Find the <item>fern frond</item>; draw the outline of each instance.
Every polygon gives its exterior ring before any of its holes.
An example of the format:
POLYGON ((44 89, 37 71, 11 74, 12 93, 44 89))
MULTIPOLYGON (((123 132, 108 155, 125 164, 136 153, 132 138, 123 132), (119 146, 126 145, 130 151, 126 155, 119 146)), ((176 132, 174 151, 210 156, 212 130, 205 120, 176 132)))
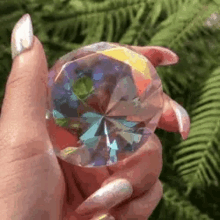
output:
POLYGON ((104 26, 104 23, 103 25, 104 20, 103 20, 100 15, 100 17, 91 16, 88 20, 89 20, 87 28, 89 29, 87 30, 89 34, 87 34, 87 35, 84 41, 83 40, 83 45, 87 45, 92 43, 96 40, 95 36, 99 35, 98 37, 100 40, 100 33, 102 34, 104 26), (101 25, 101 22, 100 21, 103 21, 101 25))
POLYGON ((155 2, 155 3, 151 11, 150 10, 151 15, 150 17, 151 21, 150 22, 150 26, 153 27, 158 19, 162 11, 163 7, 163 0, 162 0, 155 2))
POLYGON ((220 149, 219 145, 220 137, 220 74, 220 68, 217 68, 210 74, 209 78, 205 83, 201 90, 201 94, 198 99, 191 114, 192 116, 192 123, 191 128, 190 135, 187 140, 181 143, 175 147, 176 151, 175 154, 176 160, 174 164, 177 168, 178 173, 191 188, 195 185, 200 187, 214 182, 219 181, 220 169, 220 149))
POLYGON ((107 16, 107 20, 108 24, 107 29, 107 41, 109 42, 113 41, 114 27, 113 20, 113 16, 110 12, 107 16))
POLYGON ((135 17, 134 9, 136 9, 132 7, 128 7, 128 10, 129 18, 131 21, 132 23, 135 17))
POLYGON ((180 194, 177 190, 165 183, 163 183, 163 187, 164 193, 162 201, 162 205, 160 207, 160 212, 159 216, 156 220, 172 219, 176 219, 195 220, 199 219, 200 220, 212 220, 207 214, 203 213, 195 206, 188 200, 181 195, 180 194))
POLYGON ((121 37, 120 42, 122 44, 132 44, 134 39, 138 36, 141 31, 142 33, 142 26, 140 22, 140 20, 146 12, 146 7, 147 9, 146 3, 142 3, 140 8, 137 12, 135 18, 131 24, 131 25, 127 30, 123 36, 121 37))
MULTIPOLYGON (((72 37, 68 38, 67 33, 76 31, 76 27, 82 26, 81 29, 86 36, 84 36, 88 39, 83 41, 83 45, 88 42, 91 43, 91 38, 95 42, 100 41, 101 34, 98 34, 97 32, 103 32, 105 28, 111 30, 115 29, 112 37, 108 37, 107 41, 117 41, 118 37, 122 32, 122 30, 125 26, 129 20, 129 18, 133 19, 134 13, 140 6, 145 0, 119 0, 115 1, 109 0, 98 3, 92 3, 88 1, 84 4, 79 0, 77 1, 71 1, 71 3, 62 9, 57 14, 49 13, 48 11, 44 11, 41 22, 44 23, 44 28, 45 32, 52 31, 55 33, 53 35, 59 36, 58 33, 63 33, 60 35, 60 39, 63 40, 65 35, 65 39, 73 41, 75 39, 72 37), (110 25, 111 27, 112 23, 116 27, 112 28, 107 26, 110 25), (87 35, 92 35, 96 30, 96 34, 95 33, 93 37, 87 35), (96 28, 90 28, 92 24, 96 28), (99 21, 99 23, 96 21, 100 19, 104 22, 99 21), (108 24, 109 19, 114 19, 109 22, 108 24), (88 30, 85 32, 85 28, 88 30)), ((105 39, 101 39, 106 41, 107 36, 105 39)))
POLYGON ((157 45, 166 46, 173 49, 183 45, 184 42, 191 36, 197 33, 199 29, 204 29, 203 25, 208 16, 217 11, 216 4, 212 3, 207 4, 207 3, 203 4, 197 1, 190 1, 192 3, 186 2, 181 6, 177 12, 169 16, 166 20, 162 22, 158 28, 158 32, 153 36, 151 40, 150 45, 157 45))

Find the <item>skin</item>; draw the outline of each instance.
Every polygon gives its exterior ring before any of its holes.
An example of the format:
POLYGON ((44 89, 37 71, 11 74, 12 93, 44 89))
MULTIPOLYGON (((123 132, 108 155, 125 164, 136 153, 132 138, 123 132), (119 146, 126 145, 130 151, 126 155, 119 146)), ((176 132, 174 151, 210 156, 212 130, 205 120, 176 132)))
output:
MULTIPOLYGON (((129 158, 111 167, 107 167, 96 169, 85 168, 72 165, 58 159, 53 152, 53 143, 58 144, 62 148, 76 144, 77 139, 61 128, 56 126, 52 121, 45 121, 45 115, 47 104, 47 79, 48 69, 45 54, 42 45, 35 36, 33 47, 29 50, 25 51, 14 59, 11 71, 6 86, 6 91, 1 113, 0 124, 0 164, 1 168, 0 177, 0 214, 2 219, 66 219, 71 220, 92 218, 96 213, 92 213, 88 216, 81 216, 76 209, 84 200, 101 187, 118 178, 126 178, 132 184, 134 191, 131 197, 116 207, 113 208, 108 212, 117 219, 146 219, 150 216, 162 197, 163 192, 161 183, 159 177, 162 167, 162 147, 158 138, 154 135, 144 145, 139 151, 129 158)), ((164 94, 165 103, 163 113, 158 126, 168 131, 178 132, 178 123, 173 109, 169 102, 171 100, 168 96, 164 94)), ((152 62, 161 62, 152 57, 152 62)))

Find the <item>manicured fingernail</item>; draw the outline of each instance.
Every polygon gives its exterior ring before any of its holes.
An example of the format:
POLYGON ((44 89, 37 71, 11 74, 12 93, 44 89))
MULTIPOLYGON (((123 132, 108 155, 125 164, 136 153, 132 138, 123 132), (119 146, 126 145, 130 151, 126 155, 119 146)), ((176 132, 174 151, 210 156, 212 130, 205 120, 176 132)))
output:
POLYGON ((177 121, 178 121, 179 131, 181 135, 184 140, 187 139, 188 135, 189 135, 190 127, 190 119, 188 114, 186 110, 180 105, 176 102, 174 101, 170 101, 170 103, 176 115, 177 121))
POLYGON ((115 218, 109 214, 103 214, 92 218, 91 220, 115 220, 115 218))
POLYGON ((12 57, 13 59, 18 55, 22 53, 23 51, 28 49, 32 46, 33 42, 33 29, 31 19, 29 14, 26 14, 22 16, 22 17, 16 24, 12 32, 11 41, 11 47, 12 57))
POLYGON ((124 179, 118 179, 112 182, 111 182, 98 190, 82 203, 76 210, 77 213, 83 215, 88 215, 88 214, 100 212, 104 210, 108 210, 117 205, 132 196, 133 190, 131 183, 128 180, 124 179))

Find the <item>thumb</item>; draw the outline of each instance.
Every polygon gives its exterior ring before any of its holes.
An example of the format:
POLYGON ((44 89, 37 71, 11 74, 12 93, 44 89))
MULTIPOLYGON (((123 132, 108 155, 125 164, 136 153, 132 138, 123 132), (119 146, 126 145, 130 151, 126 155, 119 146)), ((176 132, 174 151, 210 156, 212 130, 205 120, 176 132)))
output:
POLYGON ((39 135, 39 132, 45 133, 46 129, 46 121, 45 117, 47 98, 47 76, 48 71, 46 57, 41 43, 33 34, 32 24, 30 16, 26 14, 18 21, 13 30, 11 40, 13 64, 6 86, 6 90, 1 113, 1 126, 2 130, 8 130, 11 134, 13 131, 13 139, 26 133, 26 138, 33 138, 33 135, 39 135))

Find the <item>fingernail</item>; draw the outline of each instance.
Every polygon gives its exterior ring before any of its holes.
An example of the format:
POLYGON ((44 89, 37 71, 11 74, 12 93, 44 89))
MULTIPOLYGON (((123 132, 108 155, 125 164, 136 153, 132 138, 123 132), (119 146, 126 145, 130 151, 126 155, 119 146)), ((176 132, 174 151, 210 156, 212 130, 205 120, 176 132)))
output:
POLYGON ((18 55, 22 53, 23 51, 28 49, 32 46, 33 42, 33 29, 30 15, 28 14, 26 14, 22 16, 22 17, 16 24, 12 32, 11 41, 11 47, 12 57, 13 59, 18 55))
POLYGON ((96 216, 91 219, 92 220, 115 220, 115 218, 109 214, 101 214, 103 215, 96 216))
POLYGON ((170 101, 170 103, 176 115, 176 116, 178 123, 179 131, 183 139, 183 140, 187 139, 188 135, 189 135, 190 127, 190 119, 188 114, 186 110, 180 105, 176 102, 174 101, 170 101))
POLYGON ((131 183, 128 180, 124 179, 118 179, 112 182, 111 182, 98 190, 82 203, 76 210, 77 213, 83 215, 87 215, 92 213, 96 213, 104 210, 108 210, 117 205, 132 196, 133 190, 131 183))

